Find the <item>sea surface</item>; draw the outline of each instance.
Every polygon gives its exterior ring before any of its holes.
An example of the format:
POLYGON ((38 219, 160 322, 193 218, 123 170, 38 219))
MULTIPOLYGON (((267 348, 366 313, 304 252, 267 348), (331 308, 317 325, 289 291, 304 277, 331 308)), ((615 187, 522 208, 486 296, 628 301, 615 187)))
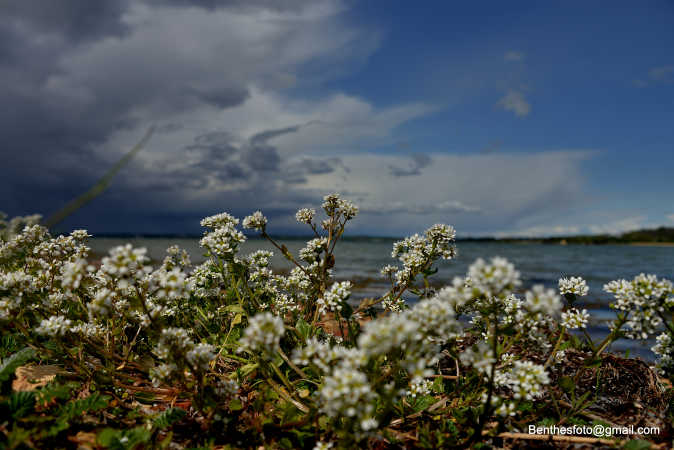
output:
MULTIPOLYGON (((625 245, 557 245, 526 243, 477 242, 457 242, 458 256, 450 261, 442 261, 437 264, 439 271, 432 279, 437 286, 449 283, 454 276, 465 274, 469 265, 477 258, 506 257, 520 271, 524 289, 538 283, 556 289, 559 278, 565 276, 583 276, 588 282, 590 293, 579 306, 584 307, 591 313, 592 321, 588 331, 598 341, 608 334, 608 324, 616 315, 608 306, 612 296, 603 291, 604 284, 614 279, 631 278, 643 272, 674 280, 674 247, 635 246, 625 245)), ((335 252, 336 263, 333 275, 338 280, 349 279, 357 283, 358 288, 351 297, 355 300, 378 296, 386 292, 388 285, 379 273, 380 267, 397 262, 391 258, 391 251, 394 240, 383 238, 370 238, 340 241, 335 252)), ((152 260, 161 261, 168 246, 177 245, 189 252, 193 265, 204 260, 203 252, 196 238, 93 238, 90 245, 96 254, 104 255, 109 248, 128 242, 137 247, 146 247, 152 260)), ((281 270, 292 267, 269 242, 252 238, 243 244, 241 253, 245 255, 257 249, 273 250, 272 267, 281 270)), ((650 349, 654 342, 642 344, 627 340, 618 340, 610 349, 617 353, 626 353, 649 360, 654 359, 650 349)), ((294 255, 305 245, 302 240, 280 240, 294 255)), ((406 301, 413 303, 416 299, 409 297, 406 301)))

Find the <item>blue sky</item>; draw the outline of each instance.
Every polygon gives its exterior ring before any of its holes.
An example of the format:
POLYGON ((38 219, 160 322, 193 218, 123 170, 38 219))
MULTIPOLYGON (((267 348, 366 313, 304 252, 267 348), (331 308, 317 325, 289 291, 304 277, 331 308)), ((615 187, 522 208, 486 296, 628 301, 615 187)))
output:
POLYGON ((453 223, 461 235, 552 235, 622 231, 674 223, 674 19, 672 2, 440 2, 300 0, 281 1, 156 0, 104 2, 95 10, 80 0, 63 1, 58 14, 46 14, 38 2, 30 0, 19 6, 2 6, 0 57, 0 101, 13 106, 0 116, 3 155, 20 155, 5 166, 1 193, 7 204, 0 207, 11 214, 42 213, 47 215, 92 183, 139 138, 151 123, 159 127, 148 146, 100 198, 68 220, 63 227, 86 227, 95 232, 196 232, 199 217, 225 210, 242 216, 260 207, 280 232, 302 232, 292 221, 293 209, 319 203, 323 194, 337 190, 360 205, 363 213, 354 224, 355 233, 397 235, 418 231, 435 222, 453 223))

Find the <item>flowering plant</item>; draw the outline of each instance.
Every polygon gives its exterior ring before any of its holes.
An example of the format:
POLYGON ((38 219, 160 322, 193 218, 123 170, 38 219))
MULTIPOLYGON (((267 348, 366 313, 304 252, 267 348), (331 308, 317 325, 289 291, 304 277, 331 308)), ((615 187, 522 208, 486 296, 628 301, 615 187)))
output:
MULTIPOLYGON (((609 283, 605 289, 616 296, 617 318, 607 339, 596 346, 584 330, 591 318, 574 304, 589 292, 582 277, 560 278, 558 291, 537 285, 523 291, 519 272, 504 258, 474 261, 466 275, 438 290, 431 282, 437 260, 455 258, 455 230, 440 223, 394 244, 391 255, 400 263, 381 269, 391 287, 379 297, 351 302, 352 282, 333 279, 334 249, 359 208, 336 194, 325 196, 322 207, 325 218, 319 222, 315 209, 299 209, 295 219, 309 227, 313 237, 296 256, 267 233, 268 220, 259 210, 240 223, 268 240, 294 267, 288 274, 276 273, 270 265, 271 251, 239 254, 245 237, 236 218, 224 212, 201 220, 206 230, 200 242, 208 259, 194 268, 186 251, 171 246, 160 265, 153 268, 144 248, 114 247, 98 266, 91 263, 87 232, 79 229, 66 236, 52 237, 36 216, 2 221, 0 243, 0 319, 3 323, 0 372, 2 417, 2 442, 9 447, 45 445, 56 442, 120 448, 213 445, 321 448, 365 446, 464 447, 501 440, 530 422, 590 421, 599 416, 588 412, 598 386, 579 383, 589 368, 602 368, 602 353, 620 336, 642 339, 660 332, 654 351, 659 355, 659 370, 672 374, 674 291, 670 282, 645 275, 609 283), (37 383, 19 384, 22 367, 52 367, 53 374, 37 383), (567 374, 569 354, 582 359, 575 373, 567 374)), ((647 407, 663 407, 661 393, 647 407)))

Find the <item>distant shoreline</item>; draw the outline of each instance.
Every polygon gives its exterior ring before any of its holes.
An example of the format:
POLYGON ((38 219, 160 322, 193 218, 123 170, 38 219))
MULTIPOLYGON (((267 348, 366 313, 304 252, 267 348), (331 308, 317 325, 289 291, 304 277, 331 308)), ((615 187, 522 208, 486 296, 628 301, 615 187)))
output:
MULTIPOLYGON (((460 237, 455 240, 458 242, 510 243, 531 244, 574 245, 623 245, 669 247, 674 246, 674 228, 666 227, 660 227, 656 229, 637 230, 617 235, 602 234, 596 235, 582 235, 547 237, 460 237)), ((193 234, 117 233, 94 234, 94 238, 125 239, 200 239, 203 235, 193 234)), ((352 236, 343 238, 346 241, 356 242, 365 240, 370 241, 376 240, 387 241, 393 241, 403 239, 403 237, 385 236, 352 236)), ((313 236, 293 235, 275 235, 274 239, 303 241, 313 238, 313 236)), ((260 239, 258 235, 252 235, 247 238, 253 240, 260 239)))

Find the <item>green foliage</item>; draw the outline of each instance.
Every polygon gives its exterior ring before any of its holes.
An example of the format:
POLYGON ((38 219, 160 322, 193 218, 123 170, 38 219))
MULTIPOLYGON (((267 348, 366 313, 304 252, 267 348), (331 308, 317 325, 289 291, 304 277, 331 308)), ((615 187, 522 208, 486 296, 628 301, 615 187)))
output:
POLYGON ((161 430, 165 429, 169 427, 176 422, 177 422, 185 417, 186 413, 183 409, 179 408, 168 408, 162 412, 153 419, 153 426, 161 430))
POLYGON ((137 427, 127 430, 118 430, 107 428, 101 431, 97 437, 97 443, 106 448, 113 450, 132 450, 142 445, 149 443, 151 439, 151 433, 144 427, 137 427))
POLYGON ((4 405, 12 418, 16 420, 21 418, 32 412, 35 404, 35 394, 31 392, 20 391, 12 393, 4 405))
POLYGON ((26 347, 4 359, 0 362, 0 383, 3 383, 9 380, 19 366, 23 365, 35 357, 35 351, 31 348, 26 347))

